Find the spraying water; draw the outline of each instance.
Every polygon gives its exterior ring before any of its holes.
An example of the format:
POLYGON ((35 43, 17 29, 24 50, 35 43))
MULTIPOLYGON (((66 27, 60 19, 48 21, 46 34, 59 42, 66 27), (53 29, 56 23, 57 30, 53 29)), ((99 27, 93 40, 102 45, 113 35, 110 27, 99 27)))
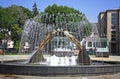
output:
MULTIPOLYGON (((48 60, 50 60, 49 64, 53 66, 53 61, 56 66, 57 64, 62 65, 67 64, 65 65, 72 64, 72 65, 76 64, 74 56, 73 56, 74 54, 69 55, 69 51, 70 53, 74 53, 70 51, 74 51, 74 48, 77 48, 77 46, 81 49, 80 44, 81 38, 82 40, 83 35, 87 35, 87 33, 83 33, 83 31, 88 24, 89 26, 89 22, 88 21, 84 19, 80 21, 78 20, 75 21, 75 17, 74 19, 73 17, 71 21, 66 21, 69 19, 65 18, 60 18, 58 19, 59 15, 60 17, 76 16, 80 17, 79 14, 70 14, 66 15, 62 14, 60 16, 58 13, 58 17, 54 18, 55 19, 56 19, 55 23, 51 23, 51 19, 45 20, 45 21, 49 22, 47 23, 42 21, 42 19, 46 19, 47 17, 52 18, 53 18, 54 15, 52 14, 50 15, 46 14, 42 14, 38 16, 37 15, 34 19, 30 19, 25 23, 23 32, 22 33, 20 48, 19 53, 34 53, 31 56, 31 57, 36 58, 33 62, 42 61, 40 60, 35 60, 38 59, 42 59, 38 56, 43 57, 42 54, 50 54, 54 56, 48 60), (59 57, 56 58, 55 63, 54 61, 55 55, 56 48, 58 53, 62 56, 67 56, 63 58, 59 57), (25 47, 25 43, 27 43, 29 47, 27 49, 23 48, 25 47), (60 53, 61 51, 62 49, 62 52, 67 52, 68 50, 68 54, 63 55, 61 55, 65 53, 60 53), (33 52, 35 49, 37 53, 33 52), (39 47, 40 46, 43 48, 39 49, 39 47), (67 57, 71 56, 71 58, 67 58, 67 57), (58 51, 59 49, 60 51, 59 53, 58 51), (34 57, 32 56, 37 55, 34 57), (41 53, 41 55, 38 54, 41 53), (52 34, 53 33, 55 34, 52 34)), ((89 61, 89 57, 86 55, 85 55, 82 57, 86 57, 84 59, 88 59, 89 61)), ((84 53, 80 53, 81 57, 84 53)), ((30 59, 29 61, 31 61, 30 59)), ((88 60, 84 60, 86 61, 88 60)))

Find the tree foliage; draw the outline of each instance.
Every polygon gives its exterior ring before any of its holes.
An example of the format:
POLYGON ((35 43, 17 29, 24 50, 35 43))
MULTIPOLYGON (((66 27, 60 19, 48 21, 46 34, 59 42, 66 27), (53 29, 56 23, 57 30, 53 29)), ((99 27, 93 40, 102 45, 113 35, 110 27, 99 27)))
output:
POLYGON ((45 10, 45 12, 53 14, 60 13, 61 14, 65 13, 63 14, 76 13, 81 13, 79 11, 72 8, 70 8, 66 6, 58 6, 55 4, 51 5, 53 6, 48 6, 45 10))
POLYGON ((0 28, 7 28, 12 27, 10 26, 14 23, 15 19, 12 14, 11 15, 8 11, 7 13, 7 10, 1 7, 0 8, 0 28))
POLYGON ((14 5, 10 5, 12 6, 6 8, 7 12, 12 14, 15 19, 15 24, 19 24, 20 28, 21 27, 23 26, 25 21, 33 16, 32 15, 32 14, 30 10, 21 6, 14 5))
POLYGON ((19 40, 20 40, 20 37, 22 29, 20 28, 18 24, 14 24, 11 29, 11 34, 12 32, 11 36, 14 41, 19 40))
POLYGON ((34 17, 39 14, 39 11, 38 11, 36 3, 34 3, 33 7, 32 11, 33 10, 32 12, 33 16, 34 17))
POLYGON ((4 37, 3 33, 0 32, 0 40, 4 39, 4 37))
POLYGON ((41 12, 42 17, 40 18, 42 18, 42 22, 45 23, 50 24, 55 23, 53 24, 63 22, 65 21, 68 22, 75 22, 80 21, 84 19, 85 19, 85 14, 81 13, 83 12, 78 12, 80 11, 73 9, 75 8, 70 8, 66 6, 58 6, 55 4, 51 5, 53 6, 48 6, 42 14, 41 12), (43 15, 44 14, 46 15, 43 15))
MULTIPOLYGON (((0 28, 3 29, 4 28, 9 30, 10 32, 11 30, 12 35, 11 33, 12 37, 11 35, 13 41, 14 39, 15 41, 19 39, 20 39, 20 37, 21 29, 22 29, 24 24, 26 20, 32 17, 32 12, 28 9, 22 6, 12 5, 6 8, 0 7, 0 28)), ((3 38, 2 33, 0 38, 3 38)))
MULTIPOLYGON (((76 28, 73 28, 78 26, 76 24, 76 26, 74 25, 73 27, 73 22, 75 23, 83 21, 87 21, 87 23, 88 24, 84 25, 84 31, 83 29, 84 34, 86 34, 85 36, 89 35, 91 31, 90 23, 88 21, 84 13, 83 13, 78 10, 74 10, 76 9, 65 6, 58 6, 55 4, 51 5, 53 6, 47 6, 49 7, 45 8, 44 12, 41 12, 39 15, 39 11, 38 11, 36 3, 34 3, 32 11, 29 10, 29 9, 22 6, 14 5, 12 5, 6 8, 0 7, 0 28, 5 28, 12 32, 11 36, 14 41, 15 39, 15 41, 19 39, 20 39, 20 35, 21 31, 23 28, 23 26, 26 20, 32 18, 36 19, 37 17, 41 17, 36 20, 39 22, 40 22, 48 24, 53 24, 57 25, 61 27, 63 25, 59 25, 62 23, 66 23, 70 24, 68 29, 71 29, 75 31, 76 28)), ((0 33, 0 39, 3 39, 3 35, 4 34, 0 33)))
MULTIPOLYGON (((91 32, 91 25, 87 18, 86 18, 85 14, 73 8, 72 8, 65 6, 58 6, 55 4, 51 5, 53 6, 48 6, 45 10, 45 11, 41 13, 36 17, 35 16, 35 21, 37 18, 37 21, 42 23, 49 24, 54 24, 54 25, 58 27, 56 28, 63 28, 64 24, 66 23, 68 28, 67 29, 69 32, 70 30, 74 32, 77 30, 78 30, 79 25, 80 26, 83 26, 81 32, 84 34, 82 34, 84 38, 84 36, 88 36, 91 32)), ((66 25, 65 26, 66 28, 66 25)))

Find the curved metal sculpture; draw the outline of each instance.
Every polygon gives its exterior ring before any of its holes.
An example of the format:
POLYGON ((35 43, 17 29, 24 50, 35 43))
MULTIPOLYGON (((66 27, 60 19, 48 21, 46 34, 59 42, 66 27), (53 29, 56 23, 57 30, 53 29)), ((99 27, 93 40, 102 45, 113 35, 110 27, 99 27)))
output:
MULTIPOLYGON (((69 32, 68 31, 60 30, 58 30, 64 33, 68 39, 70 39, 74 44, 75 42, 75 44, 79 49, 78 59, 77 62, 78 64, 87 65, 91 64, 91 61, 89 57, 82 49, 82 47, 80 43, 73 35, 69 34, 69 32)), ((40 43, 38 51, 35 53, 34 54, 30 59, 28 62, 29 63, 33 63, 38 62, 45 61, 44 56, 43 58, 42 50, 45 46, 47 43, 48 45, 48 43, 55 35, 57 31, 55 30, 51 32, 47 34, 47 35, 45 39, 46 40, 42 40, 44 41, 40 43)))
POLYGON ((88 56, 84 50, 82 50, 82 47, 80 43, 73 35, 69 34, 69 32, 67 31, 63 31, 66 36, 67 37, 74 43, 75 43, 78 49, 79 49, 78 60, 77 58, 77 63, 81 65, 90 65, 91 63, 90 57, 88 56))
POLYGON ((48 43, 54 36, 56 32, 54 29, 54 31, 47 34, 45 40, 42 40, 44 41, 39 44, 39 48, 36 52, 36 54, 35 52, 29 60, 28 63, 32 63, 45 61, 44 56, 43 58, 42 50, 45 46, 47 43, 48 45, 48 43))

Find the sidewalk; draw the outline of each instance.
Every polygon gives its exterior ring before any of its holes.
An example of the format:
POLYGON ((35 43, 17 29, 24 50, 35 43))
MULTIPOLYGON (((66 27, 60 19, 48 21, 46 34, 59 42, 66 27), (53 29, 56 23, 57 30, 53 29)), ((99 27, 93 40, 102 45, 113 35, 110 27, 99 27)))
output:
POLYGON ((25 60, 29 58, 29 55, 0 55, 0 62, 9 61, 21 60, 25 60))
POLYGON ((108 58, 102 57, 100 57, 90 56, 91 60, 98 61, 111 62, 120 62, 120 56, 109 56, 108 58))
POLYGON ((56 77, 47 77, 33 76, 19 75, 0 75, 0 79, 120 79, 120 73, 117 74, 112 75, 108 75, 96 76, 88 76, 80 77, 82 76, 73 77, 69 76, 71 77, 64 77, 62 76, 58 77, 54 76, 56 77))
MULTIPOLYGON (((25 60, 29 58, 31 56, 29 55, 0 55, 0 62, 7 61, 21 60, 25 60)), ((120 62, 120 56, 109 56, 109 58, 101 57, 96 57, 92 55, 90 56, 91 60, 98 61, 112 62, 120 62)), ((45 58, 49 56, 48 55, 44 55, 45 58)), ((77 58, 77 57, 76 56, 76 58, 77 58)))

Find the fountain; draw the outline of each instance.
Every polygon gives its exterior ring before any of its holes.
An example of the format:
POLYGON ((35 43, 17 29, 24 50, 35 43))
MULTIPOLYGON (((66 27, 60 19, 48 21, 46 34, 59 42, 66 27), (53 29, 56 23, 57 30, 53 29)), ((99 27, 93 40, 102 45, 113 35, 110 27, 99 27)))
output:
MULTIPOLYGON (((53 37, 57 31, 55 30, 52 32, 48 33, 48 34, 45 38, 45 40, 42 40, 44 41, 39 44, 39 48, 37 52, 33 54, 31 58, 30 58, 28 63, 32 63, 44 61, 44 58, 42 54, 42 50, 45 46, 53 37)), ((74 38, 71 34, 70 35, 68 31, 59 30, 62 32, 66 35, 66 37, 70 39, 73 43, 75 43, 78 48, 79 48, 80 54, 78 56, 78 63, 81 64, 90 64, 91 61, 90 60, 89 56, 88 56, 84 53, 82 53, 82 47, 79 41, 74 38), (84 62, 84 60, 85 60, 85 61, 84 62)), ((66 52, 67 51, 61 50, 62 52, 66 52)), ((63 59, 60 60, 63 61, 63 59)), ((61 63, 62 63, 62 62, 61 61, 61 63)))
MULTIPOLYGON (((45 14, 41 14, 32 19, 30 19, 25 23, 23 32, 22 33, 21 42, 20 47, 19 54, 24 53, 29 53, 31 54, 28 60, 27 60, 22 64, 8 64, 6 63, 0 64, 0 73, 3 74, 8 74, 29 75, 49 76, 64 75, 62 76, 72 75, 70 76, 85 75, 98 75, 102 74, 115 73, 120 72, 120 66, 110 65, 93 65, 91 60, 89 56, 85 51, 85 50, 81 44, 80 41, 82 41, 82 37, 84 36, 83 29, 84 31, 89 23, 86 19, 85 21, 85 19, 79 22, 79 20, 75 22, 73 18, 70 22, 68 22, 66 17, 75 16, 79 17, 81 15, 77 14, 70 14, 66 15, 62 14, 63 15, 58 14, 58 17, 64 16, 64 18, 59 19, 55 18, 53 14, 49 15, 47 13, 45 14), (74 56, 74 49, 78 49, 80 51, 79 52, 78 56, 74 56), (51 18, 55 19, 55 23, 51 23, 51 18), (27 48, 28 49, 24 48, 27 43, 27 48), (45 55, 47 55, 49 54, 50 56, 45 57, 45 55), (43 21, 41 20, 46 19, 43 21)), ((87 35, 87 31, 85 34, 87 35)))
POLYGON ((66 57, 58 57, 54 55, 50 57, 48 57, 46 62, 47 64, 45 65, 52 66, 72 66, 76 65, 75 57, 74 56, 70 57, 64 56, 66 57))

